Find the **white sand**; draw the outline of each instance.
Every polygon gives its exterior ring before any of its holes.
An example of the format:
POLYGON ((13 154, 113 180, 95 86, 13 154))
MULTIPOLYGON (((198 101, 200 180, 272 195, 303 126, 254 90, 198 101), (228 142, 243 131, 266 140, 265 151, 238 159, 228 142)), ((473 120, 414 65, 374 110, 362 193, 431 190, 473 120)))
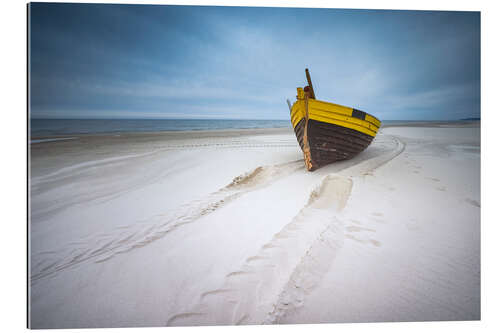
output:
POLYGON ((480 133, 478 127, 392 127, 384 129, 368 149, 353 159, 324 167, 312 173, 305 171, 301 153, 292 131, 246 131, 238 135, 232 132, 203 135, 190 139, 188 135, 160 139, 136 139, 132 136, 104 137, 85 143, 86 138, 64 141, 39 143, 33 149, 31 191, 31 327, 37 328, 104 327, 186 325, 447 320, 472 320, 480 318, 480 133))

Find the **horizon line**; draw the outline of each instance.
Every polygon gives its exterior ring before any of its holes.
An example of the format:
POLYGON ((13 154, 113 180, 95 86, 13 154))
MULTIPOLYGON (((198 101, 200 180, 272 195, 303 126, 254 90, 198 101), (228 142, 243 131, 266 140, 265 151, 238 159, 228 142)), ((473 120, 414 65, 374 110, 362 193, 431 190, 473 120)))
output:
MULTIPOLYGON (((176 118, 156 118, 122 117, 71 117, 67 118, 61 117, 29 117, 29 120, 215 120, 213 121, 222 120, 230 120, 253 121, 290 121, 290 119, 252 118, 176 118)), ((466 117, 468 118, 442 119, 381 119, 381 121, 448 121, 471 120, 480 120, 482 117, 466 117)))

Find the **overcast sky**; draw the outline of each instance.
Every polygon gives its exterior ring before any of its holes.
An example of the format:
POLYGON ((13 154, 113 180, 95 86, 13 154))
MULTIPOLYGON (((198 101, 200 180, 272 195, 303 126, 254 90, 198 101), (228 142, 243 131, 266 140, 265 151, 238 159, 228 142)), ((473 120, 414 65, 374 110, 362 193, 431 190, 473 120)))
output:
POLYGON ((457 119, 480 116, 480 14, 475 12, 401 11, 224 7, 77 4, 47 4, 33 3, 31 7, 31 116, 38 118, 182 118, 289 119, 286 97, 294 101, 297 87, 306 85, 304 69, 309 67, 317 98, 363 110, 385 120, 413 120, 457 119))

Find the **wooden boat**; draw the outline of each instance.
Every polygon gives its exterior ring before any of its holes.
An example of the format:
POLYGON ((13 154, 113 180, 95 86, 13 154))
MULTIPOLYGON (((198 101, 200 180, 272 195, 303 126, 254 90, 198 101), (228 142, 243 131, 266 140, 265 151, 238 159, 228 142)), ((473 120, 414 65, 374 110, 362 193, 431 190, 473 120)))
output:
POLYGON ((376 135, 381 123, 376 117, 360 110, 324 101, 316 100, 308 69, 306 69, 306 74, 308 86, 301 88, 297 88, 297 100, 292 106, 288 100, 292 124, 299 144, 304 154, 304 159, 307 170, 312 171, 320 167, 337 161, 351 158, 365 149, 372 141, 376 135))

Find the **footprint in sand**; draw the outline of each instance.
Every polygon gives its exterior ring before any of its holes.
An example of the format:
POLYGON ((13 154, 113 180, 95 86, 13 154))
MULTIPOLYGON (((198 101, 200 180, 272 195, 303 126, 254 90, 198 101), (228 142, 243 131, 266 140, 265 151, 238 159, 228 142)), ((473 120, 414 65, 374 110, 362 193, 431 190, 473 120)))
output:
POLYGON ((351 226, 347 226, 346 229, 349 232, 359 232, 363 231, 374 232, 376 231, 373 229, 360 227, 352 225, 351 226))
POLYGON ((471 198, 466 198, 465 201, 470 204, 472 205, 480 208, 481 207, 479 202, 475 200, 469 199, 471 198))
MULTIPOLYGON (((378 212, 374 212, 370 215, 373 215, 375 217, 382 217, 383 215, 382 213, 378 212)), ((377 218, 373 218, 373 220, 379 223, 386 223, 383 219, 377 218)))
POLYGON ((411 218, 410 221, 405 223, 405 224, 408 229, 408 230, 413 231, 419 230, 418 222, 415 218, 411 218))
POLYGON ((374 246, 379 247, 381 246, 381 242, 373 239, 363 239, 357 238, 349 234, 347 234, 346 237, 347 238, 360 243, 366 244, 370 244, 374 246))

